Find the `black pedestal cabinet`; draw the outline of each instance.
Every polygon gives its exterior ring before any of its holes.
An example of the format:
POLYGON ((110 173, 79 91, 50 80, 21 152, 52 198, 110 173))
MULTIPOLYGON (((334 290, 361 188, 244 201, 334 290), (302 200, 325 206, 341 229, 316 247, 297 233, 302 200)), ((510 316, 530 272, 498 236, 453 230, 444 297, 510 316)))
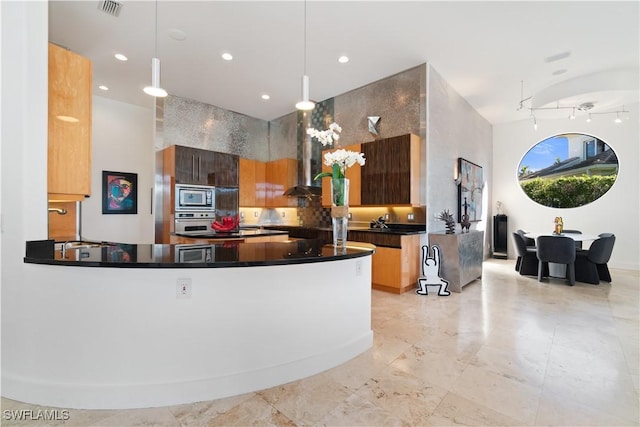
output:
POLYGON ((493 217, 493 244, 494 242, 493 257, 495 258, 504 259, 508 259, 507 249, 508 223, 506 215, 497 215, 493 217))

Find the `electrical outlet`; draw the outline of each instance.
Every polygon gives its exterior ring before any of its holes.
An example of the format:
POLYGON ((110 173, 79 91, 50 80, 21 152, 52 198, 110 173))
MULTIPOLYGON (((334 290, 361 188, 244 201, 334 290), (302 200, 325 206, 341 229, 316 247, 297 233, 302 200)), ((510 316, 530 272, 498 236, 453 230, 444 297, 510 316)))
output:
POLYGON ((258 211, 254 211, 254 217, 256 217, 257 219, 258 215, 258 211))
POLYGON ((412 221, 414 221, 414 214, 412 213, 408 213, 407 218, 407 220, 411 222, 412 221))
POLYGON ((390 214, 389 213, 385 213, 384 215, 384 219, 385 221, 389 221, 390 217, 390 214))
POLYGON ((362 262, 361 260, 357 260, 356 263, 356 276, 361 276, 362 274, 362 262))
POLYGON ((286 216, 286 212, 284 211, 283 212, 282 210, 281 215, 283 218, 286 216))
POLYGON ((192 283, 190 278, 180 278, 182 279, 177 279, 176 284, 176 297, 179 299, 186 299, 191 298, 191 287, 192 283))
POLYGON ((351 220, 352 218, 352 213, 350 212, 348 212, 348 220, 351 220))

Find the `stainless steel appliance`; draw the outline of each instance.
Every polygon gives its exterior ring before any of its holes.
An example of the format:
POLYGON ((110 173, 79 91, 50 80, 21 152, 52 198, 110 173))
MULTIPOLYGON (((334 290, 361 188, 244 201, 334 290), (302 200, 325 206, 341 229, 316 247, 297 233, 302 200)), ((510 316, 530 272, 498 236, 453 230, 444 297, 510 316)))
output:
POLYGON ((178 234, 197 235, 212 233, 211 223, 215 220, 215 211, 176 211, 175 216, 175 223, 174 232, 178 234))
POLYGON ((175 201, 175 212, 177 213, 181 211, 208 211, 215 212, 215 187, 211 186, 179 184, 176 184, 175 187, 174 197, 175 201))
POLYGON ((175 245, 175 262, 184 263, 206 263, 214 261, 215 245, 175 245))

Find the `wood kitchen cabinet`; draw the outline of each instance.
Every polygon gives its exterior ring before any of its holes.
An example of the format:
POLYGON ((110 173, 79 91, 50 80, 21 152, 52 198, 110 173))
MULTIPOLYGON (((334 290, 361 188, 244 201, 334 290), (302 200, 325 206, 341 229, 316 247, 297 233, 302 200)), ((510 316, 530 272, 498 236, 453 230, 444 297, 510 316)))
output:
POLYGON ((396 137, 382 139, 362 144, 362 151, 365 155, 366 163, 361 170, 361 205, 419 205, 420 153, 420 141, 417 135, 407 134, 396 137))
POLYGON ((372 258, 372 288, 394 293, 403 293, 415 288, 421 271, 420 234, 404 235, 381 233, 375 233, 353 230, 349 230, 347 240, 370 243, 376 246, 376 250, 372 258))
POLYGON ((297 198, 282 195, 288 189, 296 185, 298 181, 297 176, 297 159, 284 158, 277 160, 271 161, 266 164, 266 180, 267 184, 266 189, 266 207, 297 207, 297 198))
MULTIPOLYGON (((167 155, 171 160, 172 170, 165 172, 173 176, 175 183, 229 187, 238 187, 238 156, 236 155, 177 145, 173 145, 165 149, 167 155)), ((165 165, 168 163, 165 158, 165 165)))
POLYGON ((215 186, 230 187, 239 187, 239 156, 232 154, 218 152, 214 152, 213 161, 213 168, 209 173, 208 181, 215 186))
POLYGON ((212 151, 176 145, 168 148, 174 150, 175 162, 175 182, 183 184, 212 185, 209 181, 209 173, 214 170, 214 163, 215 153, 212 151))
MULTIPOLYGON (((361 206, 361 166, 357 163, 346 170, 345 177, 349 179, 349 206, 361 206)), ((331 206, 331 178, 322 178, 322 205, 326 207, 331 206)), ((334 150, 324 150, 322 153, 322 172, 331 172, 332 168, 324 164, 324 156, 327 152, 336 151, 334 150)), ((362 144, 354 144, 343 148, 350 151, 361 152, 362 144)))
POLYGON ((91 194, 91 142, 92 120, 92 65, 89 59, 53 44, 49 44, 48 53, 48 199, 58 201, 80 201, 91 194))
POLYGON ((240 158, 239 161, 239 206, 244 207, 264 207, 266 202, 266 163, 252 159, 240 158))

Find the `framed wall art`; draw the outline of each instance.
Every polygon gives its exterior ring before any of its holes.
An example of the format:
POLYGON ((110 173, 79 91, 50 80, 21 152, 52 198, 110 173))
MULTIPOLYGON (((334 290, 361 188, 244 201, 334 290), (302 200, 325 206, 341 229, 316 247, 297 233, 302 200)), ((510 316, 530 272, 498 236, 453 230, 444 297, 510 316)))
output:
POLYGON ((137 174, 133 173, 129 173, 108 171, 102 171, 102 214, 137 214, 137 174))
POLYGON ((462 158, 458 158, 458 178, 459 182, 458 189, 458 222, 463 222, 463 216, 468 216, 468 221, 471 222, 482 220, 482 193, 484 185, 483 180, 483 174, 482 167, 462 158))

